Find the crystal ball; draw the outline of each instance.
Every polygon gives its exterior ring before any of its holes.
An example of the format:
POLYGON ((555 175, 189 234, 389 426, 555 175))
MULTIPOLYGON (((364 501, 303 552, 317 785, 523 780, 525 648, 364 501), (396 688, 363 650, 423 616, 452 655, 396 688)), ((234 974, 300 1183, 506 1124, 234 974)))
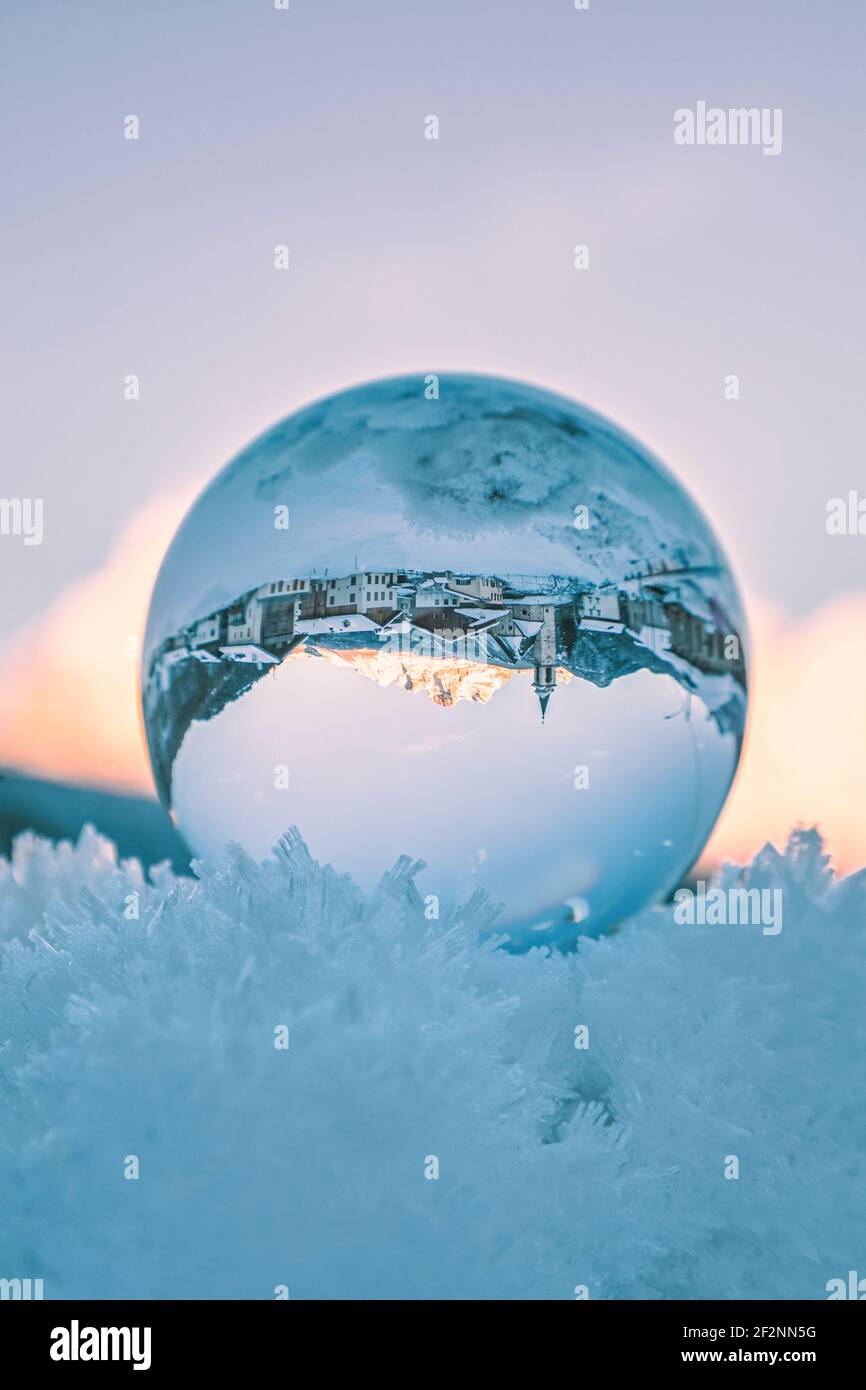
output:
POLYGON ((686 491, 647 449, 611 421, 580 404, 525 383, 490 377, 446 373, 373 381, 302 408, 264 433, 217 474, 184 519, 163 561, 152 598, 141 666, 144 722, 158 794, 194 854, 212 859, 235 841, 260 860, 295 826, 315 857, 371 890, 401 854, 423 861, 414 881, 429 919, 482 891, 499 907, 494 930, 515 951, 542 944, 567 949, 582 935, 597 935, 671 891, 697 860, 726 797, 740 754, 748 698, 744 619, 734 580, 710 525, 686 491))

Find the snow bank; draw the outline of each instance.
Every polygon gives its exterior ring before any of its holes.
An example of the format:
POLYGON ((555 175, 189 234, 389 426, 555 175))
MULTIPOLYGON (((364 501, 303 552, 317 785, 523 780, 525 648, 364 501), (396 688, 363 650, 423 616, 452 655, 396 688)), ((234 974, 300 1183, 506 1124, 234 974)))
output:
POLYGON ((284 1285, 292 1298, 571 1298, 582 1284, 591 1298, 826 1297, 826 1281, 866 1267, 865 874, 834 880, 815 832, 796 832, 783 858, 768 847, 748 872, 749 885, 783 890, 784 930, 771 937, 756 926, 679 926, 671 909, 653 909, 573 956, 512 956, 478 939, 492 919, 483 899, 428 922, 404 860, 370 897, 311 858, 295 834, 261 867, 233 849, 222 864, 200 866, 197 883, 160 872, 147 883, 136 864, 117 864, 111 845, 87 829, 74 849, 22 836, 10 865, 0 862, 0 1277, 43 1277, 46 1297, 271 1298, 284 1285), (588 1049, 574 1047, 579 1026, 588 1027, 588 1049))

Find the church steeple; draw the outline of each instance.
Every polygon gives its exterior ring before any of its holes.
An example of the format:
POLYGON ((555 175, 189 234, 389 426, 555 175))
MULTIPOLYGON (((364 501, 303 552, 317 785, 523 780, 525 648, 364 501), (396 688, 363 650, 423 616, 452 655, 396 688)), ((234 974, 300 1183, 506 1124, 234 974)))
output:
POLYGON ((536 664, 534 670, 533 689, 538 696, 541 712, 542 723, 544 722, 550 697, 556 687, 556 667, 552 665, 542 665, 536 664))

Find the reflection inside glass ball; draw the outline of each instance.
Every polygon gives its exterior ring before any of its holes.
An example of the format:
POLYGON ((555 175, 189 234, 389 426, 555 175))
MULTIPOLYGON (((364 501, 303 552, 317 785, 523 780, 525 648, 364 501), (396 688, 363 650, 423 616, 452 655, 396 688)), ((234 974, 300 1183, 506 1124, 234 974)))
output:
POLYGON ((373 383, 303 410, 265 435, 221 473, 190 513, 167 556, 154 595, 142 671, 145 720, 158 791, 195 852, 214 856, 232 839, 260 858, 295 824, 315 855, 370 889, 401 853, 424 860, 415 882, 430 917, 482 889, 502 908, 495 925, 515 950, 542 943, 570 947, 580 934, 601 932, 672 888, 698 856, 727 793, 739 755, 747 702, 742 618, 734 586, 709 526, 681 488, 641 446, 581 406, 517 383, 474 377, 442 377, 434 400, 417 378, 373 383))

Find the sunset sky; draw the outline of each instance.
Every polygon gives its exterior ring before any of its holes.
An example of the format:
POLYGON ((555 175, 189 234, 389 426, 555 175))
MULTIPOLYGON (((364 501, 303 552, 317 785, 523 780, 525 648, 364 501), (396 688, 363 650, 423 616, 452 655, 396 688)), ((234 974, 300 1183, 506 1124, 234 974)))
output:
POLYGON ((850 3, 789 3, 780 11, 738 0, 721 8, 711 42, 701 8, 682 0, 652 6, 596 0, 582 13, 568 0, 444 0, 436 6, 294 0, 288 13, 247 0, 76 7, 9 0, 0 19, 8 79, 0 96, 5 198, 3 341, 3 497, 43 497, 46 537, 38 547, 0 536, 0 656, 0 765, 61 780, 152 790, 137 714, 137 656, 156 568, 184 510, 215 471, 264 427, 318 396, 384 374, 460 368, 526 379, 579 399, 632 431, 662 458, 705 510, 732 560, 755 638, 752 724, 740 775, 709 852, 740 857, 799 823, 822 825, 837 863, 851 869, 866 861, 862 791, 866 777, 866 536, 828 536, 826 503, 865 484, 861 440, 864 192, 848 175, 859 129, 865 14, 850 3), (753 148, 678 147, 673 140, 673 110, 702 101, 783 109, 785 140, 777 158, 753 148), (274 245, 289 245, 290 271, 274 270, 274 245), (590 247, 589 269, 573 269, 574 245, 590 247), (139 116, 140 140, 124 140, 124 117, 139 116), (424 140, 425 117, 439 116, 440 140, 424 140), (124 379, 139 376, 140 400, 125 400, 124 379), (740 377, 740 399, 724 399, 728 374, 740 377))

